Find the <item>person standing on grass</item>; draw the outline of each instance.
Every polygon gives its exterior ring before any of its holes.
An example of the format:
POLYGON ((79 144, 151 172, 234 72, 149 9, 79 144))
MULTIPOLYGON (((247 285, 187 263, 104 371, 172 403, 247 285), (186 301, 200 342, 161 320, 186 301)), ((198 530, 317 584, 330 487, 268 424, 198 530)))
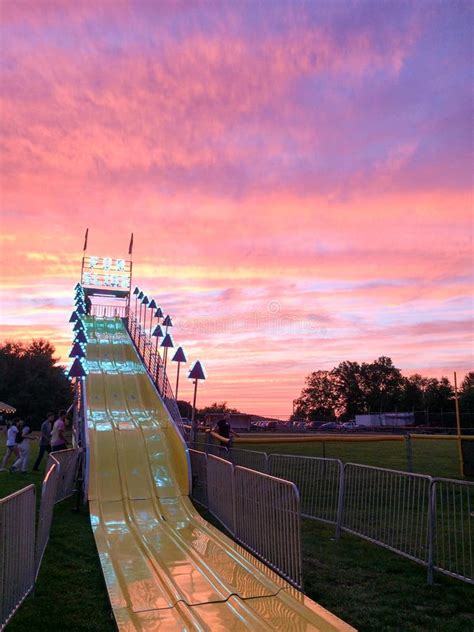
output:
POLYGON ((39 466, 46 451, 49 454, 51 451, 51 439, 52 429, 54 421, 54 413, 48 413, 46 420, 42 423, 41 428, 40 434, 39 451, 38 456, 33 467, 33 471, 39 471, 39 466))
POLYGON ((6 466, 11 456, 14 455, 17 459, 19 455, 18 447, 16 441, 16 436, 18 432, 18 428, 19 420, 15 419, 8 425, 7 434, 7 439, 6 444, 7 450, 3 458, 1 466, 0 471, 6 471, 6 466))
POLYGON ((11 469, 12 472, 16 471, 20 471, 23 473, 27 473, 30 450, 30 442, 35 439, 31 434, 29 422, 27 421, 26 423, 20 422, 18 432, 16 435, 16 441, 18 449, 18 457, 11 469))
POLYGON ((67 449, 67 442, 65 436, 65 421, 67 413, 66 410, 60 410, 58 418, 54 424, 52 431, 51 440, 51 448, 52 452, 63 450, 67 449))

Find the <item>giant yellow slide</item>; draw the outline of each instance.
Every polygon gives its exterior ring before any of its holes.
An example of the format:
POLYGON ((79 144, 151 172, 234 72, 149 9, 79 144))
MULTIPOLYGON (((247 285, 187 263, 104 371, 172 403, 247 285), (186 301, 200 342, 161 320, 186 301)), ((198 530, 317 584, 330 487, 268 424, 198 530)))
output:
POLYGON ((327 632, 354 630, 295 589, 229 538, 206 522, 195 510, 189 499, 189 462, 186 447, 144 368, 120 319, 110 320, 86 317, 88 340, 87 351, 86 406, 89 452, 88 493, 92 526, 112 607, 119 630, 129 632, 137 630, 156 631, 290 630, 294 632, 317 630, 327 632))

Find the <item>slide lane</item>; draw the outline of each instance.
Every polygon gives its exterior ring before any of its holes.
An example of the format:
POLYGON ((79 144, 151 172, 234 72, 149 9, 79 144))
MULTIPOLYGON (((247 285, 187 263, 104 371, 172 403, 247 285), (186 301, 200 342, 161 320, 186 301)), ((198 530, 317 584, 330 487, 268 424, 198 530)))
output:
POLYGON ((148 377, 120 320, 107 320, 87 317, 88 346, 87 411, 90 452, 89 499, 92 525, 113 611, 120 630, 292 630, 296 631, 319 630, 326 632, 353 629, 307 598, 226 536, 203 520, 189 500, 188 462, 185 447, 148 377))

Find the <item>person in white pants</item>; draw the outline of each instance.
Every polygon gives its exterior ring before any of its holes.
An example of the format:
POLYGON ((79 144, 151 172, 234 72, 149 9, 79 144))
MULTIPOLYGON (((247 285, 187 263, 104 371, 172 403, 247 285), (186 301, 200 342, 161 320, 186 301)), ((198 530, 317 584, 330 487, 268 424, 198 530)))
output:
POLYGON ((30 449, 30 442, 35 439, 31 435, 30 427, 27 425, 23 425, 22 421, 18 431, 21 433, 21 439, 19 443, 17 443, 19 453, 19 457, 14 463, 12 467, 13 471, 21 470, 22 473, 26 473, 28 469, 28 465, 30 449))

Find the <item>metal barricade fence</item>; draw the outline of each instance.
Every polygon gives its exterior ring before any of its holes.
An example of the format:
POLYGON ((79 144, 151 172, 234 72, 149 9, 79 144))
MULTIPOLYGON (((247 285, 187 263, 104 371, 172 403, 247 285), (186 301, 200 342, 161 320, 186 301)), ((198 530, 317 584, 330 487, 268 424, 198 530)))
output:
POLYGON ((49 538, 54 506, 56 501, 59 476, 59 463, 54 459, 48 460, 42 485, 40 509, 38 519, 38 524, 36 534, 36 549, 35 560, 36 568, 35 575, 37 577, 41 563, 49 538))
POLYGON ((331 523, 337 524, 342 497, 344 471, 342 462, 337 459, 331 459, 290 455, 270 454, 268 458, 268 473, 272 475, 295 483, 299 491, 301 504, 301 513, 305 517, 331 523))
POLYGON ((257 451, 237 449, 232 447, 228 452, 227 458, 236 466, 242 466, 247 468, 265 473, 268 473, 268 458, 266 453, 257 451))
POLYGON ((221 446, 216 443, 206 442, 207 443, 197 442, 192 442, 192 448, 206 453, 207 454, 211 454, 225 460, 229 460, 227 447, 221 446))
POLYGON ((238 466, 234 469, 235 518, 235 537, 258 557, 278 572, 297 588, 302 588, 302 577, 299 493, 294 483, 273 477, 263 473, 238 466))
POLYGON ((433 552, 433 568, 443 573, 468 582, 474 584, 474 482, 435 478, 432 482, 431 496, 432 506, 433 552))
POLYGON ((189 453, 192 473, 192 486, 191 495, 194 500, 205 507, 208 506, 207 481, 207 454, 193 449, 189 449, 189 453))
POLYGON ((26 597, 34 587, 35 575, 35 491, 34 484, 29 486, 0 500, 0 532, 2 536, 0 540, 0 629, 2 630, 26 597))
POLYGON ((209 512, 221 522, 233 536, 235 532, 234 497, 234 485, 233 466, 230 462, 215 456, 207 454, 207 483, 208 505, 209 512))
POLYGON ((79 447, 65 450, 53 452, 49 454, 47 465, 47 471, 51 463, 56 462, 59 467, 59 472, 56 497, 55 501, 56 503, 72 495, 76 490, 76 483, 79 460, 79 456, 82 451, 79 447))
POLYGON ((430 487, 432 477, 350 463, 344 465, 344 498, 341 528, 423 564, 430 564, 430 487))

